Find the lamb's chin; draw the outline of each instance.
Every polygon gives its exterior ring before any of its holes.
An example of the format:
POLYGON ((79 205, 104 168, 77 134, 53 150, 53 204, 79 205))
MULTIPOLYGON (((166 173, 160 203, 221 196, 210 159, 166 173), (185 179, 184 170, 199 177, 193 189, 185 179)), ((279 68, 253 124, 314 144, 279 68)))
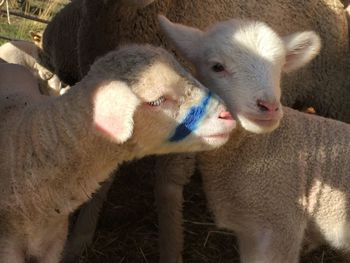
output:
POLYGON ((260 134, 272 132, 274 130, 278 127, 280 123, 280 119, 274 120, 251 120, 242 115, 238 115, 237 117, 242 127, 246 130, 253 133, 260 134))

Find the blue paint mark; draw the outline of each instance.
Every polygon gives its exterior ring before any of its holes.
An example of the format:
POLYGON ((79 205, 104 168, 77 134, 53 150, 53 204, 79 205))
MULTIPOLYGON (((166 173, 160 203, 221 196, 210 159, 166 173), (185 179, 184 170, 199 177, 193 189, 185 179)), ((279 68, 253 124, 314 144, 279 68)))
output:
POLYGON ((210 100, 212 96, 212 92, 209 92, 203 99, 198 106, 194 106, 190 108, 184 120, 177 126, 174 134, 169 139, 170 142, 174 142, 179 141, 185 138, 186 137, 196 129, 199 123, 205 114, 210 100))

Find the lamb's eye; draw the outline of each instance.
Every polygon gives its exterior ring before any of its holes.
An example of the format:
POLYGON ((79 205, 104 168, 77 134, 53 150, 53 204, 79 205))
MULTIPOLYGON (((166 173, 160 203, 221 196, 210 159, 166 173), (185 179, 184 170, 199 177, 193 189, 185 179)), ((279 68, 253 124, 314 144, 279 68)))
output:
POLYGON ((212 70, 215 72, 221 72, 225 70, 225 68, 222 64, 218 63, 217 63, 212 66, 212 70))
POLYGON ((161 97, 154 101, 148 102, 147 103, 151 106, 159 106, 165 101, 165 97, 163 96, 161 96, 161 97))

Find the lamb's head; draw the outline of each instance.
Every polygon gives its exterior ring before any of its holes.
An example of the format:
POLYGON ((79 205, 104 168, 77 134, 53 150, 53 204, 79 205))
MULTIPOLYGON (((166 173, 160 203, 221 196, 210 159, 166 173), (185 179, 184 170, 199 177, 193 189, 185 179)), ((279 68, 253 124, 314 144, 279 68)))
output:
POLYGON ((173 56, 163 49, 149 46, 131 45, 111 52, 102 58, 96 61, 85 79, 90 83, 96 82, 99 87, 94 92, 94 122, 97 129, 102 135, 118 143, 128 142, 136 145, 145 150, 145 154, 192 151, 207 150, 220 146, 226 142, 230 133, 235 126, 235 122, 220 99, 197 81, 179 65, 173 56))
POLYGON ((312 31, 296 33, 285 37, 280 37, 269 27, 261 22, 233 19, 218 23, 205 31, 171 22, 163 16, 159 16, 161 28, 170 40, 184 57, 194 64, 199 80, 207 86, 211 88, 224 99, 231 111, 246 130, 257 133, 268 132, 278 127, 282 114, 280 99, 281 94, 280 83, 281 73, 293 71, 307 63, 317 55, 320 49, 320 38, 312 31))

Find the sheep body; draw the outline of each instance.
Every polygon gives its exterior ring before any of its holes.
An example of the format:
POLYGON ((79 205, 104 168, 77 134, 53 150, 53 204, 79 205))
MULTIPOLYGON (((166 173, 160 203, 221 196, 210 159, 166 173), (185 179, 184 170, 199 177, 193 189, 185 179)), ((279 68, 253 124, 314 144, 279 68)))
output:
POLYGON ((349 78, 348 47, 348 26, 342 2, 332 0, 310 1, 277 1, 266 0, 262 1, 241 1, 223 0, 215 3, 211 0, 191 1, 156 1, 142 9, 129 8, 121 5, 119 1, 110 1, 105 5, 100 1, 96 0, 90 1, 77 0, 62 10, 50 23, 44 33, 44 48, 52 59, 54 68, 62 80, 68 83, 77 81, 85 75, 94 60, 119 44, 131 42, 146 42, 167 47, 164 35, 159 32, 156 17, 158 13, 165 14, 172 21, 203 29, 220 19, 225 20, 233 17, 240 18, 251 18, 266 22, 281 36, 293 31, 308 30, 314 30, 320 34, 323 44, 321 54, 312 64, 296 74, 291 74, 284 78, 284 84, 283 103, 288 106, 300 108, 312 106, 319 115, 326 116, 350 122, 349 103, 349 91, 348 86, 350 82, 349 78))
POLYGON ((108 177, 117 166, 123 162, 152 153, 161 153, 171 151, 202 150, 221 145, 225 140, 217 140, 205 139, 212 132, 229 132, 232 128, 233 121, 224 121, 218 118, 220 112, 225 108, 213 94, 198 129, 181 141, 170 143, 167 139, 175 129, 188 109, 207 97, 207 90, 187 74, 168 53, 162 50, 149 47, 131 46, 107 55, 95 63, 92 69, 86 77, 66 94, 55 98, 44 96, 39 93, 35 80, 29 72, 19 65, 0 63, 0 93, 2 121, 0 125, 0 176, 1 180, 0 195, 0 257, 3 263, 21 263, 35 260, 40 263, 55 263, 59 261, 66 237, 69 214, 89 198, 108 177), (169 102, 157 110, 150 109, 146 102, 155 100, 164 93, 180 102, 174 106, 169 102), (157 83, 162 88, 144 89, 145 86, 155 87, 157 83), (164 129, 159 129, 156 125, 164 125, 164 129), (147 129, 141 124, 147 121, 147 129))
POLYGON ((204 189, 209 205, 218 226, 233 231, 238 238, 241 262, 298 262, 303 242, 312 248, 322 244, 328 244, 337 249, 350 253, 348 219, 350 197, 348 193, 349 186, 350 126, 345 123, 299 112, 285 107, 280 127, 271 133, 255 135, 240 128, 233 132, 228 143, 215 151, 186 156, 172 155, 161 157, 157 160, 156 172, 158 177, 155 191, 160 221, 161 262, 182 262, 181 252, 183 244, 181 203, 183 202, 182 189, 194 172, 195 163, 202 177, 204 189))
POLYGON ((279 128, 270 134, 260 135, 233 135, 227 145, 212 153, 198 154, 198 166, 202 176, 205 191, 209 205, 214 214, 217 225, 234 231, 238 238, 240 248, 241 262, 298 262, 298 258, 305 231, 315 234, 333 247, 348 252, 350 251, 349 234, 347 227, 349 223, 348 219, 350 195, 348 195, 350 171, 349 157, 350 153, 350 125, 332 120, 300 113, 284 107, 285 114, 279 128))
POLYGON ((0 47, 0 58, 6 62, 11 63, 18 64, 24 66, 30 70, 38 80, 39 86, 42 93, 48 95, 59 95, 62 87, 62 84, 58 77, 49 70, 43 65, 45 61, 41 61, 44 56, 39 54, 43 52, 34 43, 26 41, 12 41, 4 44, 0 47))
MULTIPOLYGON (((275 79, 274 91, 277 95, 280 90, 278 75, 286 68, 291 67, 290 54, 295 58, 300 57, 293 62, 300 66, 306 62, 302 53, 304 43, 313 43, 314 36, 305 41, 305 33, 295 33, 283 40, 284 49, 277 38, 270 38, 271 46, 265 43, 263 47, 269 49, 263 52, 257 43, 261 44, 268 33, 267 29, 259 26, 259 22, 230 20, 218 24, 205 31, 174 24, 165 18, 160 16, 161 26, 178 49, 194 64, 201 81, 218 92, 226 101, 242 126, 234 131, 228 144, 211 154, 198 154, 198 168, 202 175, 209 205, 212 209, 218 225, 235 231, 239 239, 242 262, 297 262, 306 228, 312 245, 316 240, 311 237, 321 237, 336 248, 349 249, 347 231, 340 232, 340 226, 347 224, 343 212, 347 209, 344 191, 347 187, 347 183, 342 184, 349 175, 349 170, 350 132, 348 124, 320 117, 306 115, 288 108, 283 108, 284 114, 279 128, 269 134, 256 135, 262 131, 245 125, 239 113, 244 113, 253 106, 258 93, 266 88, 265 79, 275 79), (221 74, 214 71, 208 66, 210 58, 223 67, 221 74), (274 52, 285 49, 285 61, 281 64, 274 52), (294 53, 291 42, 297 47, 298 52, 294 53), (337 203, 327 199, 327 195, 333 197, 337 203), (266 73, 270 73, 273 77, 267 78, 266 73), (337 227, 329 227, 330 222, 337 227), (229 73, 233 67, 234 74, 229 73), (259 80, 256 86, 255 79, 259 80), (195 49, 189 48, 195 45, 195 49)), ((157 182, 156 193, 160 224, 160 262, 182 262, 181 253, 183 238, 181 230, 182 214, 179 208, 182 201, 182 186, 188 181, 194 166, 193 159, 180 155, 161 158, 157 165, 157 182)), ((256 122, 266 133, 272 130, 265 128, 270 118, 266 117, 263 122, 256 122)), ((260 114, 269 114, 267 106, 260 114)))

